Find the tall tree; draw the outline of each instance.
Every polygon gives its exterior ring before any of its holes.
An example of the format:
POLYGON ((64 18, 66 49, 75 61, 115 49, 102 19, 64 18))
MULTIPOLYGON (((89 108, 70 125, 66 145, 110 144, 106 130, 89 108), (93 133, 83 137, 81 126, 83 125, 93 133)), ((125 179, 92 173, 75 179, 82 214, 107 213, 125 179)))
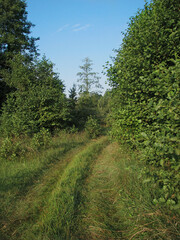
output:
POLYGON ((0 0, 0 37, 1 35, 0 42, 0 68, 5 68, 7 63, 7 60, 13 58, 14 55, 18 53, 27 54, 27 53, 32 54, 37 53, 36 49, 35 42, 37 39, 30 36, 31 30, 30 30, 34 25, 30 22, 27 19, 26 2, 23 0, 0 0))
POLYGON ((92 69, 92 64, 93 66, 92 60, 91 60, 87 57, 83 60, 84 64, 79 68, 83 71, 77 73, 78 78, 78 82, 80 82, 79 87, 80 93, 85 93, 89 94, 93 86, 94 87, 98 89, 102 89, 102 87, 99 82, 100 77, 99 77, 97 72, 93 72, 92 69))
POLYGON ((144 8, 137 15, 131 19, 121 47, 118 51, 113 65, 109 67, 108 74, 110 83, 113 88, 111 96, 112 101, 111 124, 112 122, 111 134, 118 140, 127 142, 134 147, 141 147, 141 152, 143 152, 143 158, 147 165, 145 171, 147 174, 146 180, 150 183, 157 186, 157 194, 154 202, 165 203, 175 209, 179 208, 178 202, 180 198, 178 182, 179 174, 179 151, 177 150, 179 145, 179 118, 180 112, 179 105, 180 88, 179 90, 180 68, 180 38, 179 24, 180 14, 179 9, 180 5, 178 0, 154 0, 149 4, 146 3, 144 8))
POLYGON ((6 70, 10 71, 10 65, 9 61, 13 59, 16 54, 21 54, 25 55, 30 58, 37 54, 37 50, 35 45, 35 41, 39 38, 34 38, 30 36, 31 31, 31 27, 33 27, 33 24, 27 20, 26 2, 23 0, 0 0, 0 86, 1 90, 0 105, 0 109, 2 103, 6 97, 5 95, 11 91, 6 80, 6 79, 2 73, 2 71, 6 70))

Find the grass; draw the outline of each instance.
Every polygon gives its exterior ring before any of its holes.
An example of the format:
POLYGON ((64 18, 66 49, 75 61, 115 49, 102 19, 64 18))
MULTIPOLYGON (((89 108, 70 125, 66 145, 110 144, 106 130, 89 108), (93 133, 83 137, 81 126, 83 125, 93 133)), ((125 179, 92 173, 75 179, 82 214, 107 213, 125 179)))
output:
POLYGON ((158 239, 165 240, 171 240, 180 239, 179 224, 179 215, 152 203, 153 195, 153 189, 149 189, 148 185, 142 184, 143 180, 139 175, 144 164, 138 160, 138 153, 129 151, 128 149, 115 143, 109 143, 105 136, 95 140, 89 140, 82 134, 66 134, 62 132, 53 138, 49 146, 43 148, 38 151, 31 147, 31 140, 29 138, 22 140, 22 148, 28 150, 18 157, 0 160, 0 239, 5 240, 29 240, 33 239, 40 240, 96 240, 125 239, 154 240, 158 239))
POLYGON ((76 216, 80 205, 82 201, 81 195, 81 191, 84 181, 88 174, 91 165, 93 161, 104 147, 107 143, 107 138, 101 138, 100 140, 94 141, 88 145, 85 149, 75 156, 71 162, 67 167, 64 172, 62 176, 57 183, 56 187, 52 193, 46 206, 38 222, 33 226, 34 233, 27 232, 25 239, 33 239, 36 235, 36 239, 72 239, 74 230, 76 227, 76 216))
POLYGON ((83 135, 61 134, 61 136, 53 138, 51 145, 48 149, 37 152, 32 151, 27 154, 26 158, 9 161, 1 160, 0 165, 0 231, 0 239, 6 240, 7 239, 18 239, 18 232, 25 231, 22 222, 29 224, 31 219, 33 222, 39 214, 43 205, 44 205, 45 200, 52 191, 53 187, 60 175, 68 164, 72 157, 77 151, 82 151, 83 145, 87 143, 87 139, 83 135), (23 229, 16 231, 19 225, 23 229))
POLYGON ((146 185, 142 185, 142 180, 139 176, 142 165, 138 160, 137 156, 133 156, 129 153, 128 149, 120 148, 118 144, 112 143, 104 150, 97 160, 94 166, 92 173, 87 180, 83 190, 83 194, 86 200, 84 204, 81 208, 79 219, 79 226, 80 226, 74 234, 74 239, 82 240, 95 239, 99 240, 108 239, 150 239, 161 239, 168 240, 180 239, 180 234, 178 226, 178 216, 152 204, 152 198, 153 190, 150 191, 146 185))

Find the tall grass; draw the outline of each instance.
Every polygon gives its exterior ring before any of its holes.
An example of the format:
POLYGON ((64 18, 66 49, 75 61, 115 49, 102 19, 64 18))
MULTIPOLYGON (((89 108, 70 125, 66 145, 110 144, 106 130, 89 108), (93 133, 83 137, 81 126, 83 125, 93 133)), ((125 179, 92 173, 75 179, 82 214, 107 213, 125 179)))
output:
POLYGON ((84 181, 88 174, 91 165, 101 151, 107 143, 107 138, 102 138, 99 140, 95 141, 90 144, 81 152, 77 154, 65 170, 62 177, 57 184, 55 189, 50 197, 46 207, 38 223, 34 225, 34 234, 28 232, 25 239, 31 239, 36 236, 36 239, 71 239, 75 230, 76 226, 76 220, 78 209, 82 202, 81 193, 82 188, 84 181))
POLYGON ((23 156, 0 160, 0 239, 5 240, 29 240, 33 239, 40 240, 75 240, 136 239, 145 240, 158 239, 171 240, 180 239, 179 224, 179 215, 162 208, 152 203, 153 195, 153 189, 149 189, 147 183, 143 183, 140 173, 143 168, 142 163, 137 152, 132 153, 124 146, 120 146, 116 143, 108 144, 107 138, 103 137, 96 140, 87 140, 86 135, 76 134, 69 134, 62 132, 55 136, 47 147, 38 150, 31 147, 31 139, 25 138, 21 146, 23 149, 28 148, 28 151, 23 152, 23 156))
POLYGON ((87 240, 94 239, 98 240, 113 239, 143 239, 141 240, 150 239, 148 240, 155 239, 174 240, 180 238, 180 234, 178 226, 178 220, 179 216, 173 213, 154 205, 152 202, 153 196, 153 189, 149 189, 147 185, 143 184, 140 175, 142 166, 138 159, 137 155, 132 156, 129 152, 129 150, 123 147, 120 148, 115 142, 104 149, 104 150, 95 164, 92 174, 87 180, 83 193, 85 199, 85 204, 81 211, 81 215, 79 218, 79 227, 75 233, 74 232, 75 239, 79 239, 87 240))
MULTIPOLYGON (((66 134, 61 132, 59 136, 53 137, 50 145, 47 149, 43 149, 39 151, 29 150, 25 156, 11 160, 1 159, 0 164, 0 239, 6 240, 7 239, 18 239, 18 231, 21 232, 24 228, 24 222, 29 224, 29 219, 36 219, 46 199, 52 190, 54 185, 64 169, 70 161, 72 156, 67 156, 67 153, 72 151, 73 156, 74 154, 73 150, 82 146, 88 141, 84 135, 66 134), (22 230, 17 230, 17 226, 23 225, 22 230), (26 209, 30 206, 30 210, 26 209)), ((30 147, 30 139, 24 139, 24 147, 30 147)))

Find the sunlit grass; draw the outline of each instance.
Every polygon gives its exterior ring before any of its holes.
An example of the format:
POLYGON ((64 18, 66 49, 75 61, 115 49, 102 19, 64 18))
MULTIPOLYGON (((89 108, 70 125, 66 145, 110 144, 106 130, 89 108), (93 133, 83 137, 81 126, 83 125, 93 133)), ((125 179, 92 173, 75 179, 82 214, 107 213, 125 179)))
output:
POLYGON ((64 172, 62 176, 57 183, 56 187, 52 193, 44 210, 38 222, 34 225, 33 229, 35 235, 32 235, 32 232, 27 231, 26 239, 30 239, 35 236, 39 239, 71 239, 74 233, 74 229, 76 226, 76 219, 79 207, 82 202, 81 191, 84 181, 88 174, 91 165, 94 160, 107 143, 107 140, 103 138, 103 139, 98 140, 91 143, 82 151, 75 155, 71 162, 67 167, 64 172))
POLYGON ((142 184, 142 179, 139 177, 142 166, 142 162, 138 162, 138 157, 130 153, 129 150, 123 147, 120 148, 116 143, 113 143, 104 150, 97 161, 91 175, 87 180, 83 193, 86 200, 84 205, 81 209, 81 213, 79 219, 79 229, 75 232, 76 239, 82 239, 86 240, 91 239, 154 239, 169 239, 173 240, 180 238, 180 233, 178 227, 178 217, 166 210, 152 204, 153 194, 153 190, 142 184))
POLYGON ((140 175, 143 164, 139 159, 139 153, 131 151, 124 146, 120 146, 116 143, 110 143, 108 146, 108 139, 104 137, 94 140, 88 140, 84 134, 68 134, 64 132, 59 132, 52 140, 48 147, 37 150, 31 148, 31 138, 22 140, 23 148, 29 148, 19 159, 9 160, 1 159, 0 164, 0 239, 5 240, 29 240, 33 239, 40 240, 60 240, 68 239, 76 240, 135 239, 146 240, 157 239, 172 240, 180 238, 179 227, 178 222, 179 216, 173 212, 169 212, 159 206, 152 203, 154 189, 149 189, 147 184, 142 184, 143 180, 140 175))

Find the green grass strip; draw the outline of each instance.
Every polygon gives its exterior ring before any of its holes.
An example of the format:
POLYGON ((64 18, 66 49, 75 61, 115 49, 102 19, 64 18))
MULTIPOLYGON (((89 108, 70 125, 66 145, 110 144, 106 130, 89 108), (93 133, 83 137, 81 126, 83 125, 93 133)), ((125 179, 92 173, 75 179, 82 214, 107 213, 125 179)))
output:
POLYGON ((69 164, 60 180, 57 184, 57 186, 50 198, 47 206, 42 217, 41 221, 35 225, 35 231, 41 235, 38 239, 71 239, 71 235, 75 225, 78 209, 82 201, 81 197, 81 193, 84 180, 88 175, 92 162, 97 158, 101 151, 108 143, 107 139, 103 137, 93 142, 83 151, 74 157, 73 161, 69 164))

